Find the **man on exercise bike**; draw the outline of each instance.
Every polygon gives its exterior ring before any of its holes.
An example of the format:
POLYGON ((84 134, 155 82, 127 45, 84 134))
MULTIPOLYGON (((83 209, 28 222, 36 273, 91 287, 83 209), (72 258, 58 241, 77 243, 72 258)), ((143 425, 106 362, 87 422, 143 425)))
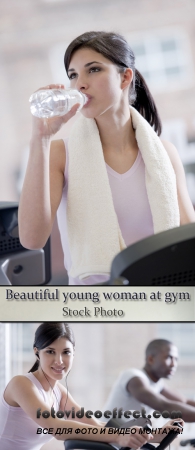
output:
POLYGON ((182 417, 185 422, 195 422, 195 401, 186 399, 183 395, 173 391, 164 385, 163 378, 168 379, 172 377, 177 369, 178 359, 178 348, 171 342, 164 339, 157 339, 150 342, 146 349, 146 358, 144 368, 140 370, 134 368, 125 370, 120 374, 111 391, 105 406, 105 410, 110 410, 115 417, 121 421, 133 419, 133 417, 138 418, 140 412, 140 417, 155 418, 163 417, 170 418, 182 417))

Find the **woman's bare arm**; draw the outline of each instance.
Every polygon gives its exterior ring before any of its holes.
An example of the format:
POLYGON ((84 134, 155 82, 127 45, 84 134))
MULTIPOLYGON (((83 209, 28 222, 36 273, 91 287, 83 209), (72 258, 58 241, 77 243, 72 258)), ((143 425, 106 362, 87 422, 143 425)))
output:
MULTIPOLYGON (((77 103, 67 114, 61 117, 54 117, 46 119, 41 119, 36 117, 32 117, 32 135, 30 145, 30 154, 23 187, 19 204, 19 233, 21 242, 23 246, 32 249, 40 248, 44 246, 51 232, 54 219, 62 195, 63 183, 63 178, 65 163, 65 154, 63 141, 59 140, 51 142, 51 138, 61 127, 66 122, 75 115, 79 105, 77 103)), ((51 85, 52 88, 56 87, 58 85, 51 85)))
POLYGON ((49 407, 43 400, 36 386, 25 376, 16 376, 9 383, 4 394, 5 401, 15 407, 21 407, 32 420, 37 423, 37 428, 43 428, 52 429, 52 433, 55 438, 59 440, 74 439, 80 439, 104 442, 114 442, 124 447, 128 446, 137 449, 153 438, 151 435, 139 434, 139 427, 133 427, 137 429, 135 434, 117 434, 113 435, 109 433, 109 428, 105 428, 105 433, 101 432, 103 427, 95 425, 97 431, 93 434, 92 430, 94 426, 85 423, 85 421, 81 422, 74 420, 68 420, 60 419, 57 417, 53 418, 52 416, 45 418, 41 415, 37 414, 37 409, 42 411, 49 410, 49 407), (84 434, 75 432, 76 430, 86 428, 91 431, 84 434), (67 434, 64 433, 60 434, 59 429, 64 430, 62 428, 71 429, 71 433, 67 434))
MULTIPOLYGON (((80 409, 81 411, 81 406, 74 400, 70 393, 67 393, 67 391, 65 387, 60 383, 59 386, 62 395, 61 400, 60 406, 60 410, 64 411, 68 411, 72 411, 72 408, 74 408, 75 415, 80 409)), ((101 420, 96 419, 92 413, 90 418, 89 418, 85 416, 84 418, 77 418, 77 415, 75 419, 79 422, 84 422, 92 426, 100 426, 104 427, 105 426, 105 422, 101 422, 101 420)), ((71 412, 70 413, 69 419, 70 417, 71 419, 71 412)))
POLYGON ((23 246, 32 249, 40 248, 44 246, 51 232, 55 214, 61 198, 63 185, 63 173, 62 169, 63 165, 62 160, 65 165, 65 154, 63 141, 53 141, 50 149, 50 140, 32 139, 29 160, 19 204, 19 230, 20 240, 23 246))
MULTIPOLYGON (((67 398, 67 391, 62 384, 58 384, 61 391, 62 395, 60 406, 60 410, 65 411, 69 411, 70 413, 69 419, 71 419, 71 412, 73 407, 74 407, 74 411, 76 416, 76 412, 81 410, 81 406, 77 404, 73 398, 69 393, 67 398)), ((167 432, 171 429, 177 429, 177 426, 172 425, 176 422, 180 422, 181 426, 184 427, 184 423, 182 419, 181 418, 175 419, 172 419, 167 422, 158 430, 158 434, 154 433, 153 438, 153 442, 158 443, 162 441, 164 439, 165 435, 163 431, 166 428, 167 432)), ((97 420, 91 413, 92 418, 88 418, 85 416, 80 419, 76 417, 77 422, 85 422, 85 423, 95 427, 99 426, 104 427, 105 427, 105 422, 101 422, 101 420, 97 420)), ((125 426, 125 421, 123 427, 124 428, 125 426)), ((84 412, 86 413, 86 411, 84 408, 84 412)))

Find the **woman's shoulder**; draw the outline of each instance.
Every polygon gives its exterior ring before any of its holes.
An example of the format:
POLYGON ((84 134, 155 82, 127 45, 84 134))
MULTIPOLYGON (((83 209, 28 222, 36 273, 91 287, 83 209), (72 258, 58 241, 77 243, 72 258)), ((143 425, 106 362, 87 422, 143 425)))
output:
POLYGON ((175 158, 179 158, 179 156, 178 151, 174 144, 169 141, 165 140, 166 139, 161 139, 161 141, 171 160, 173 159, 174 160, 175 158))
POLYGON ((16 375, 11 379, 6 388, 6 391, 10 389, 14 389, 27 386, 33 386, 33 383, 29 376, 23 375, 16 375))
POLYGON ((15 406, 15 394, 23 395, 25 391, 26 392, 31 392, 29 391, 33 388, 33 384, 32 382, 27 376, 23 375, 15 375, 10 381, 6 387, 5 391, 4 392, 4 398, 6 402, 10 405, 15 406))
POLYGON ((56 140, 52 140, 51 143, 51 149, 54 150, 54 149, 58 152, 64 152, 65 148, 65 140, 63 139, 58 139, 56 140))
POLYGON ((171 142, 163 139, 161 139, 161 141, 165 149, 166 150, 171 162, 173 167, 175 171, 182 170, 183 172, 183 167, 177 148, 171 142))
POLYGON ((50 152, 50 160, 52 169, 60 170, 60 171, 64 172, 65 168, 66 160, 66 150, 65 143, 63 139, 57 139, 59 140, 55 140, 51 141, 50 152))

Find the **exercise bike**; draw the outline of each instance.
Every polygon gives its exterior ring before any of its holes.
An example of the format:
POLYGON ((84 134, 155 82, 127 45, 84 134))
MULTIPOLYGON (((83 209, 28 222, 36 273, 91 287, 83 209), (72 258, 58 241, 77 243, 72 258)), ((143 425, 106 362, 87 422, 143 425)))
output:
MULTIPOLYGON (((73 439, 71 440, 67 440, 64 442, 65 450, 112 450, 116 448, 110 444, 101 442, 86 440, 77 440, 73 439)), ((175 421, 173 425, 177 425, 177 430, 170 430, 169 432, 157 447, 151 444, 147 443, 141 448, 144 450, 165 450, 171 443, 183 430, 183 428, 179 422, 175 421)), ((124 423, 123 425, 115 419, 110 419, 105 426, 111 428, 129 428, 130 422, 135 425, 139 427, 139 423, 137 420, 124 423)), ((146 421, 146 425, 143 428, 146 432, 151 433, 151 428, 146 421)), ((130 450, 129 447, 121 447, 120 450, 130 450)))

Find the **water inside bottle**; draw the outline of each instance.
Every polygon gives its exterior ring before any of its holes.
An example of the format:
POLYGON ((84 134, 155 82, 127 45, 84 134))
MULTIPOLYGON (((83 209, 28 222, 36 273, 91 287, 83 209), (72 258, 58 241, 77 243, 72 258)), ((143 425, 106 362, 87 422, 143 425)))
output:
POLYGON ((30 109, 32 114, 40 118, 44 117, 48 118, 56 116, 61 116, 67 113, 72 107, 75 103, 80 103, 79 111, 87 101, 87 97, 81 93, 77 90, 69 89, 71 90, 55 89, 46 89, 44 90, 40 90, 36 92, 31 96, 29 100, 30 104, 30 109))

